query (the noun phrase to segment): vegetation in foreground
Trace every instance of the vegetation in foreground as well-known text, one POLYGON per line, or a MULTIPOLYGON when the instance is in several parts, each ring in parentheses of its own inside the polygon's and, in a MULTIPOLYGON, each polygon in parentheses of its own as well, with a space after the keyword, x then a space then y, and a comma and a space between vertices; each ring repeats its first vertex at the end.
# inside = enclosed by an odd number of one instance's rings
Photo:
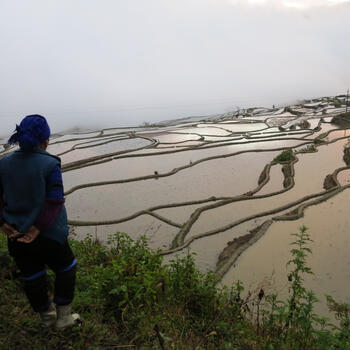
POLYGON ((38 317, 30 310, 21 288, 21 279, 7 254, 5 237, 0 237, 0 339, 1 349, 133 349, 223 349, 227 350, 328 349, 350 349, 350 321, 348 305, 336 303, 332 298, 328 297, 330 308, 339 320, 339 326, 329 324, 327 320, 314 314, 314 306, 317 300, 313 292, 305 289, 303 285, 303 275, 312 273, 306 262, 307 254, 312 253, 308 245, 311 237, 304 226, 295 236, 291 251, 290 270, 287 277, 290 285, 290 294, 287 300, 281 302, 275 294, 265 295, 262 289, 256 298, 242 297, 243 287, 239 281, 230 288, 216 288, 217 280, 212 273, 202 274, 196 268, 191 253, 182 258, 178 257, 165 266, 161 256, 149 249, 144 238, 134 242, 127 235, 119 233, 111 237, 109 249, 90 238, 80 242, 72 240, 72 246, 79 259, 79 270, 74 308, 85 318, 82 326, 60 331, 40 328, 38 317))

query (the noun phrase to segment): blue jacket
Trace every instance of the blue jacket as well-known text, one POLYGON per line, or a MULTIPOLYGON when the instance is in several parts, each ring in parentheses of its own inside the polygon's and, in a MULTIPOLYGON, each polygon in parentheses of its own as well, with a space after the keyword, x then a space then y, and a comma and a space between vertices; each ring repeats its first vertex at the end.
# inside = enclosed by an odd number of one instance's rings
MULTIPOLYGON (((20 150, 13 153, 0 159, 0 194, 4 199, 4 207, 2 211, 2 215, 4 220, 15 228, 20 232, 26 232, 35 222, 45 202, 47 186, 47 177, 56 166, 60 164, 60 159, 43 150, 37 149, 32 152, 24 152, 20 150)), ((50 228, 40 232, 40 235, 50 238, 62 243, 67 239, 68 234, 68 230, 66 210, 64 204, 60 213, 50 228)))

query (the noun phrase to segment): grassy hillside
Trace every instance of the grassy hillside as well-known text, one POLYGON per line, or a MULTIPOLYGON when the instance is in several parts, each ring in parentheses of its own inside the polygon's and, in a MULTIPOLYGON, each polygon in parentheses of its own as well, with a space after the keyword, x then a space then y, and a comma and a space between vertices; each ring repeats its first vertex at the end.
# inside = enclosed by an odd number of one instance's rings
POLYGON ((238 281, 229 289, 217 289, 217 280, 212 273, 202 274, 196 268, 191 253, 183 258, 176 258, 167 265, 162 264, 162 257, 148 248, 145 238, 135 242, 126 235, 119 233, 110 238, 110 249, 89 238, 81 242, 70 241, 79 261, 76 295, 73 308, 80 313, 84 320, 82 326, 61 331, 40 328, 38 316, 31 311, 21 289, 21 277, 7 254, 6 239, 2 235, 0 240, 0 349, 97 349, 224 349, 228 350, 323 349, 350 349, 349 306, 340 304, 329 298, 329 305, 340 321, 338 327, 327 324, 327 320, 317 317, 312 310, 317 298, 313 292, 305 290, 303 286, 303 275, 311 272, 306 263, 307 254, 311 252, 309 248, 310 238, 304 226, 296 236, 291 250, 290 271, 288 278, 290 285, 290 294, 287 300, 280 302, 277 295, 266 295, 262 289, 257 298, 242 297, 243 286, 238 281))

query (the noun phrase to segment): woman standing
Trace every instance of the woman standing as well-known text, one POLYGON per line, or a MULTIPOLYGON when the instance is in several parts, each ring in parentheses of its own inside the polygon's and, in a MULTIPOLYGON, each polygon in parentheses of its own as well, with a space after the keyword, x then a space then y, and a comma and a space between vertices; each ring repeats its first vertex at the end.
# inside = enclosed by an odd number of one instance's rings
POLYGON ((65 208, 60 159, 46 152, 50 135, 50 129, 45 118, 39 115, 31 115, 24 118, 8 142, 12 144, 18 143, 20 149, 0 159, 0 225, 3 231, 8 237, 8 246, 10 254, 14 259, 24 278, 24 289, 28 299, 34 311, 40 314, 42 324, 48 326, 55 325, 58 329, 73 325, 80 316, 71 312, 71 306, 74 295, 76 268, 76 260, 67 240, 68 234, 67 216, 65 208), (46 279, 46 265, 56 273, 53 304, 48 295, 48 289, 46 279))

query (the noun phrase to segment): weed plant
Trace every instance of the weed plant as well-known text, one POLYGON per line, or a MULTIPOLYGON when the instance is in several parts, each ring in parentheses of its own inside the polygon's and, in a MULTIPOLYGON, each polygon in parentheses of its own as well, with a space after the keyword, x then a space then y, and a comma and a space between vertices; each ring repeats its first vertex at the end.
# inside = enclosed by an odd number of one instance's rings
POLYGON ((347 127, 348 127, 350 120, 350 112, 346 112, 348 113, 343 113, 339 114, 332 119, 331 122, 333 124, 339 125, 344 128, 347 127))
POLYGON ((71 240, 71 245, 79 261, 74 309, 83 316, 83 326, 59 331, 41 328, 37 316, 31 310, 22 292, 20 276, 7 253, 5 236, 0 236, 0 349, 75 349, 102 350, 123 348, 138 349, 170 349, 283 350, 312 349, 329 350, 350 350, 350 308, 348 304, 337 303, 331 296, 327 298, 330 311, 334 312, 339 322, 333 326, 328 320, 317 316, 313 310, 317 299, 313 292, 304 288, 304 277, 312 272, 307 263, 307 256, 312 253, 309 247, 311 239, 305 227, 301 227, 299 232, 295 234, 291 249, 291 258, 288 262, 288 280, 290 293, 287 299, 281 301, 276 294, 266 295, 262 288, 257 296, 243 296, 244 286, 238 281, 230 288, 218 288, 216 276, 212 273, 201 273, 195 266, 193 255, 189 252, 181 257, 176 257, 165 265, 159 253, 150 249, 144 236, 135 242, 125 234, 118 233, 110 237, 108 247, 89 237, 82 241, 71 240))
POLYGON ((283 150, 278 156, 275 157, 273 161, 276 163, 286 163, 291 161, 294 160, 294 154, 292 149, 290 148, 283 150))
POLYGON ((315 144, 310 144, 312 145, 308 145, 305 147, 300 149, 297 153, 312 153, 317 152, 317 148, 316 148, 315 144))

